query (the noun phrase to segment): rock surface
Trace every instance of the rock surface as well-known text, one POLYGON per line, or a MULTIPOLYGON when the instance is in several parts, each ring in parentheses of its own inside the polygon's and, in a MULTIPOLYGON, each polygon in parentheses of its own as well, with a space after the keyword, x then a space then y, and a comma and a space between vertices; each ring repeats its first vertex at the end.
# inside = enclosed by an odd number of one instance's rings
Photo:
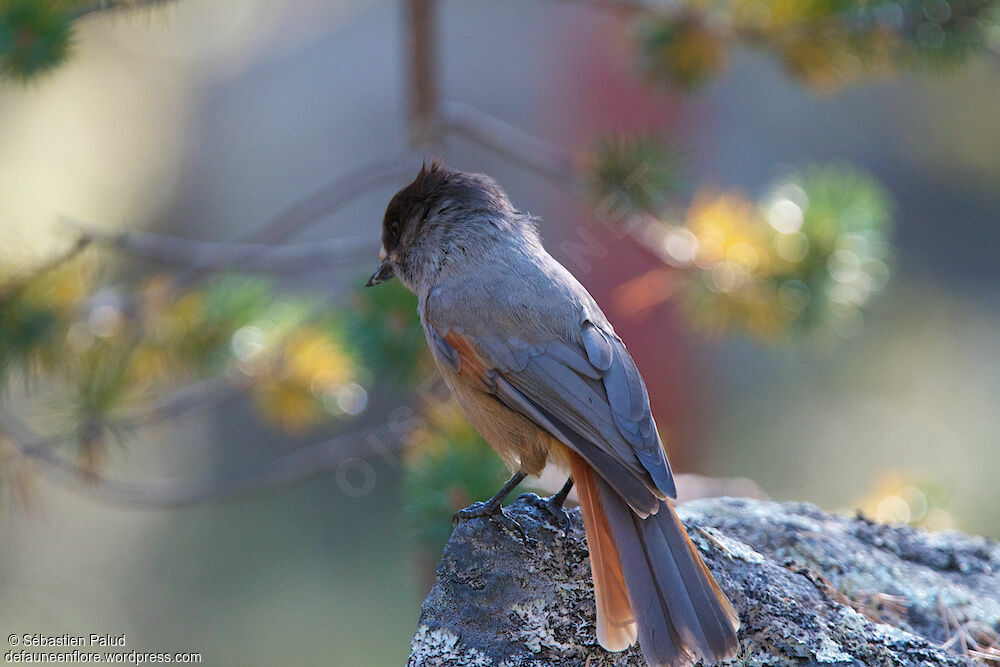
MULTIPOLYGON (((718 498, 685 503, 677 509, 707 564, 740 614, 741 653, 732 665, 1000 665, 1000 544, 956 533, 930 533, 835 516, 810 505, 718 498)), ((570 510, 571 529, 547 512, 520 499, 506 509, 521 527, 520 533, 488 518, 469 521, 455 529, 437 571, 437 581, 423 604, 409 662, 410 666, 441 665, 623 666, 645 664, 638 646, 621 653, 607 653, 597 644, 594 627, 595 612, 587 549, 579 510, 570 510)))

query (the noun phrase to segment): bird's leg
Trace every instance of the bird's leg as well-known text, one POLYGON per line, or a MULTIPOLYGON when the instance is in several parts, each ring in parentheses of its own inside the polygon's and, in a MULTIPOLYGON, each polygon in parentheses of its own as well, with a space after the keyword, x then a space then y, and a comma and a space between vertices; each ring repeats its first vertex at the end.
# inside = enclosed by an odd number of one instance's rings
POLYGON ((458 511, 453 516, 453 524, 457 525, 462 522, 471 519, 486 516, 519 535, 524 543, 528 545, 534 544, 536 540, 527 535, 520 524, 506 513, 502 506, 502 502, 510 493, 526 476, 525 472, 517 471, 492 498, 484 502, 477 502, 466 508, 458 511))
POLYGON ((574 484, 574 481, 572 477, 568 477, 566 482, 562 488, 553 496, 548 500, 556 507, 562 508, 566 499, 574 484))
POLYGON ((482 501, 476 502, 464 509, 457 511, 453 516, 453 524, 457 525, 459 523, 471 519, 499 513, 502 511, 502 502, 510 493, 527 475, 523 472, 519 471, 512 476, 494 496, 487 501, 483 502, 482 501))
POLYGON ((566 499, 574 484, 572 477, 569 477, 563 487, 555 494, 548 498, 541 498, 535 494, 531 493, 524 494, 520 497, 527 502, 539 508, 548 511, 554 518, 563 520, 565 533, 568 533, 572 527, 572 522, 570 516, 565 510, 563 506, 566 499))

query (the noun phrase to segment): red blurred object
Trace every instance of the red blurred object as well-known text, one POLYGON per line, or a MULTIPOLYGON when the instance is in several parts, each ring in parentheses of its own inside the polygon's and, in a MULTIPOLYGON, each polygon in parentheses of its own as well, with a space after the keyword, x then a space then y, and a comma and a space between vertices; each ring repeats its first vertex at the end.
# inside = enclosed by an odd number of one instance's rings
MULTIPOLYGON (((652 408, 674 468, 689 469, 703 440, 704 406, 701 372, 692 349, 692 340, 685 325, 667 299, 670 291, 669 267, 626 238, 622 238, 593 218, 583 206, 573 207, 557 203, 555 218, 558 224, 548 229, 550 251, 572 271, 600 302, 635 359, 648 386, 652 408), (640 303, 643 290, 654 290, 661 279, 664 293, 648 292, 648 305, 640 303), (583 231, 568 221, 580 221, 583 231)), ((555 49, 558 61, 547 105, 549 138, 576 155, 592 149, 600 138, 620 134, 666 133, 674 136, 678 127, 698 122, 691 114, 692 106, 654 87, 644 84, 627 40, 628 31, 614 18, 603 14, 581 15, 566 25, 564 42, 555 49)))

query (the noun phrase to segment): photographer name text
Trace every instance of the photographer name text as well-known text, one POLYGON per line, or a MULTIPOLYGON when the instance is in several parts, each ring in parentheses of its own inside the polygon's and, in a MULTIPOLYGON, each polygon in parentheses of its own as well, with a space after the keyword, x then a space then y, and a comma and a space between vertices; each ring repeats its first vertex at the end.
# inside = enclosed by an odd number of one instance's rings
POLYGON ((100 634, 94 633, 87 635, 73 635, 69 634, 55 635, 50 635, 39 633, 21 635, 16 642, 15 635, 11 635, 9 644, 14 645, 20 644, 25 647, 126 647, 125 635, 100 634))

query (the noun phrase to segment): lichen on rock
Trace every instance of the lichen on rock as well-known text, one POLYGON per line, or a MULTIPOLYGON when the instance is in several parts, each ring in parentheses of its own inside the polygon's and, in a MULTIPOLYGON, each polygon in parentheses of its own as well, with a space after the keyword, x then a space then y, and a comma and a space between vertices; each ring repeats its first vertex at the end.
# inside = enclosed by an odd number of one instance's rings
MULTIPOLYGON (((954 532, 928 533, 905 526, 884 526, 859 518, 838 517, 807 504, 720 498, 688 502, 677 509, 700 553, 741 616, 741 652, 732 665, 961 665, 1000 664, 989 652, 1000 634, 1000 544, 954 532)), ((537 506, 519 499, 506 509, 521 530, 484 518, 467 521, 455 529, 438 567, 436 583, 424 603, 409 660, 411 666, 498 665, 619 667, 645 664, 639 647, 612 654, 597 645, 592 582, 580 511, 569 510, 570 527, 537 506)))

